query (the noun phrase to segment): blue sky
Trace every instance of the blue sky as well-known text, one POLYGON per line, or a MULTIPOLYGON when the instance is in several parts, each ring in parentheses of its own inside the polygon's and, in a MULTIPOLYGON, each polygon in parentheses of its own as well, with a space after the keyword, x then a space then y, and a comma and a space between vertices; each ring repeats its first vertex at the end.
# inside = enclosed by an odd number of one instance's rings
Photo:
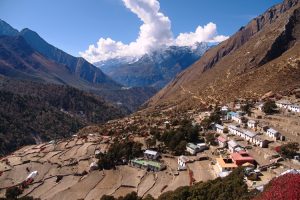
MULTIPOLYGON (((143 23, 132 10, 125 6, 123 0, 0 0, 0 18, 4 20, 19 30, 23 28, 29 28, 39 33, 45 40, 54 45, 73 55, 78 56, 80 52, 87 50, 89 45, 94 44, 101 38, 110 38, 114 41, 122 41, 123 44, 128 44, 136 40, 139 36, 140 27, 143 23)), ((232 34, 252 18, 263 12, 271 6, 281 2, 280 0, 229 0, 225 1, 217 0, 160 0, 160 12, 170 19, 173 37, 177 37, 181 33, 190 32, 194 32, 198 26, 204 26, 211 22, 217 25, 217 34, 227 36, 232 34)))

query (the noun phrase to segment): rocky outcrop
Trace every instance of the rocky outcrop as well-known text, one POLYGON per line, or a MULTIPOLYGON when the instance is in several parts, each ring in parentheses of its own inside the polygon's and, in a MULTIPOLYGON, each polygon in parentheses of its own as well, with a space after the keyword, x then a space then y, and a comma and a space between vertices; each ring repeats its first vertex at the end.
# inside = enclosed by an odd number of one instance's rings
POLYGON ((265 64, 279 57, 280 56, 286 51, 295 45, 296 41, 300 39, 300 9, 296 9, 293 13, 289 19, 287 24, 285 25, 285 29, 276 39, 264 57, 259 64, 260 66, 265 64))
POLYGON ((241 27, 240 30, 227 40, 222 43, 216 47, 211 49, 200 61, 203 66, 204 70, 208 69, 212 67, 220 60, 228 54, 232 53, 244 44, 254 35, 264 28, 266 25, 274 23, 279 16, 284 13, 297 4, 300 0, 287 0, 282 4, 276 5, 269 9, 263 14, 250 21, 245 27, 241 27))

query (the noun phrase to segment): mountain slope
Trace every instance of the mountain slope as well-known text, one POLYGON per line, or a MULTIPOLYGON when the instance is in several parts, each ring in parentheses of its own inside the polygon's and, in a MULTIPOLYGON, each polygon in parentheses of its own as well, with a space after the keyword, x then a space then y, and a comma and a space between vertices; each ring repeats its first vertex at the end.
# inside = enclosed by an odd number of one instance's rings
POLYGON ((114 59, 97 63, 95 64, 102 70, 116 81, 126 86, 132 87, 133 86, 138 86, 142 87, 147 86, 151 86, 160 89, 173 79, 176 75, 185 69, 199 59, 204 52, 208 49, 208 45, 205 43, 198 43, 192 47, 188 47, 172 46, 165 48, 146 54, 137 60, 134 61, 126 59, 114 59))
POLYGON ((19 36, 0 36, 0 74, 10 78, 39 82, 43 82, 62 85, 66 85, 70 86, 93 93, 103 98, 108 102, 116 104, 121 104, 120 109, 127 113, 133 112, 142 104, 155 94, 156 90, 152 88, 135 88, 125 89, 121 87, 107 87, 101 86, 97 87, 93 84, 89 84, 83 80, 78 78, 64 65, 58 64, 44 57, 29 46, 23 37, 19 36))
POLYGON ((12 92, 0 91, 0 118, 1 122, 0 135, 0 156, 5 155, 25 145, 34 144, 56 138, 56 134, 60 138, 70 136, 74 133, 85 124, 51 107, 37 98, 33 98, 29 96, 21 96, 12 92))
POLYGON ((112 87, 120 86, 108 77, 99 69, 86 61, 82 58, 76 58, 53 46, 48 43, 43 39, 35 32, 29 29, 24 29, 18 34, 23 37, 31 47, 44 56, 49 59, 57 63, 64 65, 73 73, 77 76, 89 83, 98 84, 103 84, 112 87))
POLYGON ((0 117, 1 121, 0 130, 0 155, 6 154, 24 145, 34 144, 51 140, 57 138, 69 137, 70 136, 86 125, 96 123, 101 123, 124 116, 124 114, 117 108, 96 97, 79 90, 66 86, 50 84, 43 84, 26 81, 22 81, 0 77, 0 117))
POLYGON ((0 35, 14 36, 18 35, 19 31, 18 33, 18 30, 17 30, 12 27, 7 23, 4 21, 0 19, 0 35))
POLYGON ((36 33, 28 29, 25 29, 20 33, 5 22, 0 20, 0 74, 11 78, 22 79, 39 82, 43 82, 64 85, 68 85, 88 92, 92 92, 102 97, 107 101, 116 104, 121 104, 128 114, 138 109, 142 104, 156 93, 155 89, 146 87, 138 88, 131 88, 128 90, 124 90, 121 85, 117 83, 107 76, 99 69, 86 61, 82 58, 76 58, 49 44, 45 41, 36 33))
POLYGON ((24 29, 20 32, 19 32, 8 24, 2 20, 0 20, 0 36, 21 36, 24 38, 28 45, 26 48, 31 47, 31 49, 35 51, 41 55, 57 64, 64 65, 65 70, 66 70, 71 74, 82 82, 86 82, 86 84, 90 83, 97 87, 103 86, 108 87, 120 87, 120 85, 115 82, 110 78, 104 74, 101 70, 89 63, 82 58, 78 58, 74 57, 55 47, 48 43, 44 40, 35 32, 29 29, 24 29))
POLYGON ((226 41, 207 51, 199 61, 183 72, 172 82, 151 99, 147 104, 151 106, 158 105, 180 105, 190 107, 202 104, 231 101, 239 97, 246 97, 258 98, 268 91, 279 92, 284 92, 300 86, 300 72, 299 19, 299 0, 286 0, 281 4, 277 5, 269 9, 262 15, 252 20, 246 27, 242 27, 239 31, 226 41))
POLYGON ((54 62, 47 59, 29 46, 23 37, 19 36, 0 36, 0 73, 8 77, 25 79, 32 80, 36 80, 45 81, 50 83, 63 84, 67 84, 73 86, 82 85, 83 88, 86 84, 85 82, 77 78, 70 72, 66 66, 58 64, 54 62))

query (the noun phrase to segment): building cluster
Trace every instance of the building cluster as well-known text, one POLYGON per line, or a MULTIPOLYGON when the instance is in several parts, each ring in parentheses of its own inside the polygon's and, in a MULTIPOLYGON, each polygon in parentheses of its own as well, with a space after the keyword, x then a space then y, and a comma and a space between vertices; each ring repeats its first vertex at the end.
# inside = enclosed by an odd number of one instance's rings
POLYGON ((255 132, 244 129, 242 129, 234 125, 230 124, 228 127, 229 133, 240 137, 244 139, 244 140, 249 142, 260 147, 264 148, 268 146, 268 141, 263 139, 255 132))
MULTIPOLYGON (((225 128, 227 129, 229 134, 235 135, 254 145, 264 148, 268 147, 268 145, 269 141, 265 139, 258 133, 252 130, 258 130, 258 122, 254 120, 248 120, 247 125, 248 129, 240 128, 240 125, 229 124, 226 127, 216 123, 215 128, 217 133, 222 134, 224 133, 225 128)), ((283 138, 280 133, 276 130, 272 128, 270 128, 266 126, 261 126, 260 132, 265 134, 267 136, 272 140, 278 140, 283 138)), ((226 147, 226 140, 222 137, 218 137, 217 139, 220 147, 226 147)))
POLYGON ((279 108, 288 110, 289 111, 297 113, 300 113, 300 105, 296 104, 292 104, 292 103, 286 100, 279 100, 281 101, 277 101, 276 104, 279 108))
MULTIPOLYGON (((246 141, 254 145, 264 148, 268 147, 268 140, 264 139, 264 137, 262 137, 260 133, 264 134, 270 139, 275 141, 281 139, 279 140, 284 140, 284 138, 278 131, 263 124, 260 124, 257 120, 249 119, 248 119, 242 115, 244 114, 240 111, 236 112, 228 111, 226 114, 225 120, 228 122, 233 122, 225 125, 215 124, 215 128, 216 132, 220 134, 227 133, 238 136, 242 138, 246 141), (259 131, 259 134, 258 132, 255 131, 259 131), (226 128, 226 133, 225 131, 226 128)), ((222 140, 217 139, 219 143, 223 143, 222 140)), ((223 144, 219 146, 223 146, 225 144, 223 144)))
MULTIPOLYGON (((230 156, 228 157, 221 157, 216 159, 216 163, 221 172, 230 171, 239 166, 252 166, 256 165, 255 160, 248 154, 246 150, 249 146, 243 147, 236 142, 238 139, 234 137, 235 140, 230 140, 228 136, 232 135, 236 136, 250 144, 262 148, 267 148, 270 140, 276 141, 285 139, 277 130, 262 123, 257 120, 250 119, 240 110, 245 104, 238 104, 234 103, 233 106, 223 106, 219 109, 222 114, 221 120, 225 124, 214 124, 215 130, 219 135, 216 139, 219 147, 222 151, 227 149, 230 156)), ((135 167, 157 172, 166 168, 166 166, 159 160, 160 156, 158 152, 151 150, 145 150, 143 158, 138 158, 130 160, 129 164, 135 167)), ((172 128, 176 128, 173 122, 170 114, 157 114, 157 117, 153 115, 148 123, 151 128, 155 128, 160 131, 172 128)), ((186 152, 190 155, 196 155, 199 153, 209 149, 209 146, 205 143, 188 143, 186 146, 186 152)), ((202 120, 210 116, 212 112, 204 112, 196 110, 190 113, 194 123, 200 124, 202 120)), ((279 108, 286 109, 292 112, 300 112, 300 106, 286 101, 278 101, 276 103, 279 108)), ((186 170, 188 165, 191 161, 188 156, 182 155, 177 158, 178 170, 186 170)), ((128 119, 127 125, 135 125, 138 120, 139 126, 142 127, 142 124, 146 121, 140 120, 144 118, 135 117, 134 119, 128 119)), ((261 104, 255 107, 262 107, 263 104, 261 104)))

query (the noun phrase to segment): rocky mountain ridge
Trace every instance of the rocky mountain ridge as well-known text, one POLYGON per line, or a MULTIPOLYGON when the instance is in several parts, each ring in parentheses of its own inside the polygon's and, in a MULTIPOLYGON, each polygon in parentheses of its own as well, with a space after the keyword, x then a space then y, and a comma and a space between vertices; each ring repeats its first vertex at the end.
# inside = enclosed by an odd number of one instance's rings
POLYGON ((70 55, 48 43, 43 39, 35 32, 31 30, 26 28, 21 31, 19 35, 23 37, 31 47, 49 59, 55 62, 66 66, 70 72, 74 73, 78 77, 90 83, 97 84, 102 84, 106 85, 110 87, 116 87, 120 86, 113 81, 100 70, 80 57, 74 57, 70 55))
POLYGON ((227 40, 206 52, 199 61, 176 77, 176 79, 169 84, 156 95, 148 102, 148 106, 161 106, 180 105, 184 107, 191 107, 199 105, 232 101, 237 98, 258 98, 269 91, 278 92, 284 92, 299 87, 300 83, 299 48, 299 0, 286 0, 282 3, 274 6, 261 15, 250 21, 247 26, 243 27, 236 33, 227 40))
POLYGON ((0 19, 0 35, 5 35, 14 36, 18 35, 19 31, 18 33, 18 30, 17 30, 12 27, 7 23, 4 21, 0 19))

